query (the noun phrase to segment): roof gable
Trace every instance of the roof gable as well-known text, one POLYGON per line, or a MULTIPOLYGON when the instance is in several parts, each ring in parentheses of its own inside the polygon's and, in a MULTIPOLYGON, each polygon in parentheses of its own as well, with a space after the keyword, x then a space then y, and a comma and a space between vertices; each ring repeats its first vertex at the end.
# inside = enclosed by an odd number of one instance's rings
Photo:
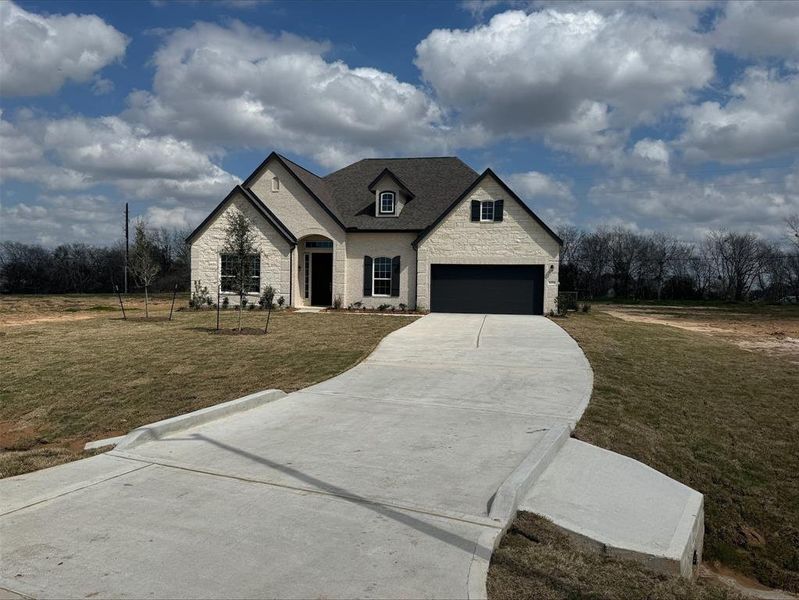
POLYGON ((239 193, 261 214, 290 245, 295 246, 297 242, 296 238, 288 229, 264 204, 252 191, 237 184, 231 191, 203 221, 186 239, 187 243, 191 244, 207 225, 215 219, 235 194, 239 193))
POLYGON ((394 174, 387 166, 381 172, 368 186, 369 191, 374 192, 378 183, 385 177, 392 178, 409 199, 413 199, 415 196, 411 190, 403 183, 401 179, 394 174))
POLYGON ((273 151, 247 178, 243 183, 243 187, 249 190, 261 173, 271 160, 277 160, 285 170, 289 172, 300 185, 323 209, 340 227, 345 228, 341 218, 335 211, 330 191, 324 180, 310 171, 273 151))
POLYGON ((413 243, 414 249, 431 232, 457 206, 487 177, 492 177, 509 197, 517 202, 534 221, 547 233, 562 246, 563 242, 561 238, 544 223, 525 202, 520 199, 489 167, 484 172, 475 179, 437 218, 417 236, 413 243))

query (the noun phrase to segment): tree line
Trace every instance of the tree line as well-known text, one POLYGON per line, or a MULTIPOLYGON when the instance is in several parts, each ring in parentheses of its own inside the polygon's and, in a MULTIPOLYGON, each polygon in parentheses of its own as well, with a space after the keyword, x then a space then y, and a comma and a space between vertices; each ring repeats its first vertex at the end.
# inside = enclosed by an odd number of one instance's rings
MULTIPOLYGON (((112 293, 115 285, 123 289, 126 257, 125 244, 121 242, 108 246, 99 246, 81 243, 71 243, 49 248, 37 244, 3 241, 0 245, 0 292, 25 294, 112 293)), ((186 230, 163 228, 148 228, 143 221, 135 223, 134 234, 129 253, 129 290, 143 290, 144 284, 140 276, 144 275, 148 281, 147 287, 153 292, 172 291, 177 284, 179 291, 188 291, 190 284, 190 246, 184 241, 190 232, 186 230)))
MULTIPOLYGON (((576 292, 580 299, 615 297, 646 300, 713 299, 736 301, 755 299, 778 301, 789 296, 799 296, 799 219, 799 214, 786 220, 787 245, 765 240, 751 232, 713 231, 697 242, 686 242, 662 233, 639 233, 623 228, 599 228, 588 231, 569 226, 558 230, 564 243, 560 260, 560 291, 576 292)), ((124 286, 125 243, 103 246, 74 243, 47 248, 40 245, 0 241, 0 292, 46 294, 69 293, 108 293, 124 286)), ((148 228, 142 220, 135 225, 135 234, 129 257, 129 289, 144 289, 145 285, 151 291, 188 291, 190 284, 190 247, 185 241, 189 231, 163 228, 148 228)))
POLYGON ((603 228, 587 231, 574 227, 565 227, 558 231, 564 243, 561 254, 559 281, 561 292, 576 291, 580 300, 613 297, 644 300, 713 299, 730 301, 759 300, 778 302, 790 296, 799 296, 799 216, 786 220, 787 245, 765 240, 753 233, 721 230, 709 232, 702 240, 688 243, 663 233, 639 233, 623 228, 603 228))

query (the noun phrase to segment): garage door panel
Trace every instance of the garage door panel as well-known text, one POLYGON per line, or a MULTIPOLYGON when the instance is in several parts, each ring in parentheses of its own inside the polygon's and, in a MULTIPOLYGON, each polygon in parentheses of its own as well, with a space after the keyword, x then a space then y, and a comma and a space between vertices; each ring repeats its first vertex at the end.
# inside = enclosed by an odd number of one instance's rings
POLYGON ((543 265, 461 265, 433 264, 431 268, 431 311, 438 312, 524 314, 543 314, 543 265))

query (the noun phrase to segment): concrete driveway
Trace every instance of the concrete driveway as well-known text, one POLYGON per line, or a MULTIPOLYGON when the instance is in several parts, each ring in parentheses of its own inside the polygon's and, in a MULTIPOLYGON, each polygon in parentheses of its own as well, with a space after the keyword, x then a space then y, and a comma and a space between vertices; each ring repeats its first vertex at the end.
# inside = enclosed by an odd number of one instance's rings
POLYGON ((559 327, 543 317, 433 314, 389 335, 366 361, 344 374, 268 404, 135 447, 0 482, 3 509, 0 518, 0 586, 37 597, 465 597, 482 589, 490 546, 501 526, 487 517, 495 493, 523 461, 544 450, 547 431, 578 420, 588 401, 592 380, 590 369, 577 344, 559 327))

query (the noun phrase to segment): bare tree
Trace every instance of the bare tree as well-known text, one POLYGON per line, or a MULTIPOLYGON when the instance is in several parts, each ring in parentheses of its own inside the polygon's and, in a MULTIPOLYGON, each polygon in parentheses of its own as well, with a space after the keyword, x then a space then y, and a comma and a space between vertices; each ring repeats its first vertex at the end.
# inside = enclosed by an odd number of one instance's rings
POLYGON ((154 245, 147 231, 146 224, 141 218, 135 224, 135 231, 134 242, 131 254, 130 265, 130 270, 134 278, 140 286, 144 287, 145 295, 145 317, 149 318, 149 289, 155 279, 160 271, 160 266, 156 257, 154 245))
POLYGON ((609 234, 603 228, 594 232, 588 233, 582 236, 577 256, 586 278, 586 285, 592 297, 600 296, 604 291, 603 281, 609 262, 609 234))
POLYGON ((229 273, 230 289, 239 294, 238 332, 241 332, 241 326, 244 296, 251 291, 253 268, 253 259, 258 253, 254 228, 247 216, 240 212, 233 212, 228 215, 228 221, 225 231, 225 242, 221 251, 229 256, 231 272, 229 273))
POLYGON ((718 273, 728 298, 737 301, 745 299, 762 264, 763 254, 763 248, 760 241, 754 233, 741 233, 722 231, 716 231, 709 234, 708 239, 713 252, 713 257, 718 269, 718 273))

